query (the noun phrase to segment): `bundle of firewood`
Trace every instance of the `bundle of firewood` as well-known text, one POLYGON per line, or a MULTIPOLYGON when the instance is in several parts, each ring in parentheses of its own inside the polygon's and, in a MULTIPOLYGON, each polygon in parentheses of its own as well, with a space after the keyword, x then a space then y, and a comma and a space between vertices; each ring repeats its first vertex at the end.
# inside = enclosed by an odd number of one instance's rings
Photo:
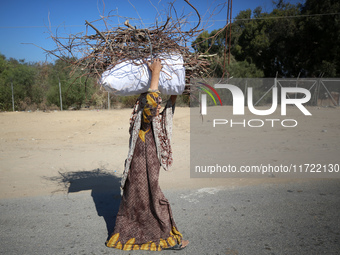
MULTIPOLYGON (((161 25, 157 24, 147 28, 137 28, 131 25, 128 19, 124 22, 124 27, 116 27, 103 31, 99 31, 92 22, 85 21, 88 27, 87 31, 93 31, 92 35, 71 35, 67 38, 63 38, 53 35, 52 38, 57 45, 57 49, 48 52, 69 63, 74 66, 74 70, 82 70, 81 76, 96 77, 100 77, 104 71, 124 61, 132 61, 136 60, 135 65, 140 64, 140 59, 152 59, 163 54, 179 54, 183 57, 187 83, 194 77, 200 77, 208 71, 209 61, 198 54, 190 51, 188 45, 202 30, 198 30, 201 20, 201 18, 197 10, 187 0, 183 0, 194 9, 198 17, 198 24, 187 31, 182 31, 182 29, 187 22, 187 17, 176 17, 168 16, 166 21, 161 25)), ((105 23, 106 19, 102 18, 105 23)))

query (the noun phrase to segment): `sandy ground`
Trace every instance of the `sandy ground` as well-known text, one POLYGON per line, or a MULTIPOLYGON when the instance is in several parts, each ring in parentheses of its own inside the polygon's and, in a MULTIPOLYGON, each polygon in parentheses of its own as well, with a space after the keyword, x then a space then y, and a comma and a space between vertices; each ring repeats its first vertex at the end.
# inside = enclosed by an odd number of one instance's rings
MULTIPOLYGON (((123 166, 128 150, 128 124, 131 109, 121 109, 117 110, 108 110, 48 112, 14 112, 0 113, 0 198, 8 198, 44 195, 66 191, 56 182, 50 179, 63 173, 101 169, 120 176, 123 170, 123 166)), ((177 107, 175 114, 173 136, 173 150, 174 164, 171 172, 161 171, 160 182, 162 189, 184 189, 219 186, 257 185, 263 183, 300 182, 304 179, 261 178, 210 178, 190 178, 190 109, 177 107)), ((305 150, 296 147, 294 154, 301 158, 306 159, 310 157, 311 149, 316 146, 327 155, 326 160, 332 159, 333 163, 339 162, 340 142, 340 108, 311 108, 313 117, 303 119, 303 127, 311 126, 304 142, 305 150)), ((236 139, 230 139, 230 146, 235 154, 239 151, 244 151, 244 144, 236 139)), ((257 143, 268 142, 268 132, 257 132, 257 143)), ((264 144, 251 154, 253 158, 263 154, 268 147, 264 144)), ((282 127, 275 132, 284 132, 286 138, 292 137, 295 129, 287 129, 282 131, 282 127)), ((243 141, 247 141, 246 133, 243 129, 242 133, 243 141)), ((293 144, 285 144, 284 149, 288 150, 293 144)), ((298 135, 302 136, 302 129, 298 135)))

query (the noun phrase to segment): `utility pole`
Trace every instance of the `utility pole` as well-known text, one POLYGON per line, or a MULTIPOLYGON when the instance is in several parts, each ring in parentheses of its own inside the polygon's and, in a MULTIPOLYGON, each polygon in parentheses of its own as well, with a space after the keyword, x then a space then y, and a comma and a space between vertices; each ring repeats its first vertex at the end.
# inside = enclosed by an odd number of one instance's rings
POLYGON ((228 71, 230 67, 230 58, 231 52, 230 54, 231 48, 231 35, 232 17, 232 0, 228 0, 227 3, 228 7, 227 8, 227 16, 225 30, 226 31, 225 38, 224 56, 223 67, 223 74, 222 78, 224 77, 225 71, 227 74, 227 78, 229 77, 229 73, 228 71), (228 54, 228 59, 226 61, 227 56, 228 54), (227 67, 228 64, 228 69, 227 67), (228 49, 228 53, 227 52, 228 49))
POLYGON ((61 111, 63 111, 62 102, 61 86, 60 80, 58 76, 59 85, 59 89, 60 99, 60 107, 61 111))

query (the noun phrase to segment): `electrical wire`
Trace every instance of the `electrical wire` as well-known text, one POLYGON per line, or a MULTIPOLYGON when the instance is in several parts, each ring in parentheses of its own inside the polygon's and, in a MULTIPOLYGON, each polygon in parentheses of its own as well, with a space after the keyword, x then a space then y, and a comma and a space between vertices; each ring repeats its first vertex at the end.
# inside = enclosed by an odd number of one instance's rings
MULTIPOLYGON (((340 12, 336 13, 332 13, 316 14, 302 15, 304 14, 299 15, 285 16, 263 17, 249 18, 242 19, 236 18, 230 19, 233 21, 231 22, 240 21, 260 20, 273 19, 278 19, 297 18, 310 17, 325 16, 340 15, 340 12)), ((46 26, 0 26, 1 29, 6 28, 11 28, 9 29, 18 28, 46 28, 46 26)), ((63 25, 59 26, 50 26, 55 28, 60 27, 83 27, 86 25, 63 25)), ((216 22, 226 22, 226 18, 222 20, 211 20, 201 21, 207 23, 216 22)), ((189 23, 196 23, 199 21, 186 21, 189 23)), ((146 24, 154 24, 152 23, 143 23, 146 24)), ((106 26, 104 25, 96 25, 99 26, 106 26)))

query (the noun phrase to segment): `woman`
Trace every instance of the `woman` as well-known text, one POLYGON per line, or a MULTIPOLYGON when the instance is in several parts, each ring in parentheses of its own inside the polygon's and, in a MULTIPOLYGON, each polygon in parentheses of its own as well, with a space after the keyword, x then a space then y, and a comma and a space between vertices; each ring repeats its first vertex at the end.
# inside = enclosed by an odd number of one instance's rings
POLYGON ((172 118, 176 96, 173 95, 167 103, 163 112, 159 114, 161 99, 158 89, 159 77, 162 67, 160 59, 156 59, 152 64, 148 63, 148 66, 151 71, 151 82, 148 92, 141 94, 136 103, 130 121, 130 143, 128 156, 125 162, 125 168, 121 184, 122 198, 113 233, 106 243, 106 246, 124 250, 143 250, 160 251, 163 249, 172 249, 176 250, 183 249, 190 242, 182 239, 182 235, 178 230, 173 219, 170 205, 161 190, 158 183, 160 166, 167 170, 172 165, 172 155, 170 143, 172 130, 172 118))

